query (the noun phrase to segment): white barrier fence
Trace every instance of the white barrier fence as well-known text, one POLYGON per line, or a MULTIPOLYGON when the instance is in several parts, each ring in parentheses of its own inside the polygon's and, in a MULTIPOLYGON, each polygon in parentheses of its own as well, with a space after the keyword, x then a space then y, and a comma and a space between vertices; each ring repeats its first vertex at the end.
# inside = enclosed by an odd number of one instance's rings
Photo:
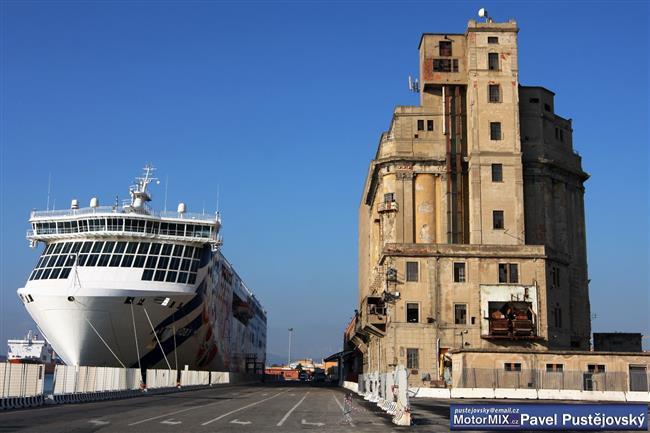
MULTIPOLYGON (((388 373, 371 373, 363 375, 359 375, 359 381, 356 387, 356 392, 364 397, 364 399, 377 404, 383 410, 393 416, 392 420, 394 424, 398 425, 407 426, 411 424, 411 411, 408 399, 408 386, 406 369, 402 366, 397 366, 394 372, 388 373)), ((346 388, 353 390, 355 388, 351 382, 345 382, 346 388)))
POLYGON ((249 381, 253 379, 250 374, 208 371, 153 369, 146 370, 144 379, 139 369, 131 368, 57 366, 54 372, 52 394, 46 400, 44 394, 44 366, 36 364, 20 364, 0 363, 0 409, 11 409, 43 405, 45 402, 58 403, 73 403, 131 397, 141 395, 145 391, 156 393, 171 392, 180 389, 207 387, 214 385, 249 381))
POLYGON ((43 404, 44 370, 44 366, 36 364, 22 364, 2 363, 0 366, 0 409, 8 409, 39 406, 43 404))

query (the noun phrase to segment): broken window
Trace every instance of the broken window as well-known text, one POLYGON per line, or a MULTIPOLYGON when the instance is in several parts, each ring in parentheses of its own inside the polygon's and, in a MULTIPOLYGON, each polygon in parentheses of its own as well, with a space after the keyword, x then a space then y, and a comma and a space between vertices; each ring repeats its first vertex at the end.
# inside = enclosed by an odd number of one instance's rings
POLYGON ((406 281, 410 281, 417 282, 419 278, 418 272, 419 270, 418 262, 406 262, 406 281))
POLYGON ((560 373, 563 372, 563 364, 547 363, 546 366, 546 372, 556 372, 560 373))
POLYGON ((465 263, 454 263, 454 282, 465 282, 466 280, 465 267, 465 263))
POLYGON ((409 323, 418 323, 419 321, 419 304, 415 303, 407 303, 406 310, 406 321, 409 323))
POLYGON ((439 55, 442 57, 448 57, 452 56, 452 42, 450 41, 440 41, 439 46, 439 55))
POLYGON ((507 371, 521 371, 521 363, 515 363, 509 362, 511 363, 504 363, 504 370, 507 371))
POLYGON ((490 122, 490 139, 493 140, 501 140, 501 122, 490 122))
POLYGON ((488 69, 491 70, 499 70, 499 54, 497 53, 488 53, 488 69))
POLYGON ((424 129, 424 120, 420 119, 418 119, 417 122, 417 130, 419 131, 423 131, 424 129))
POLYGON ((518 264, 508 263, 500 263, 498 266, 498 271, 499 283, 518 283, 518 264))
POLYGON ((455 315, 454 313, 455 320, 455 324, 462 324, 462 325, 466 324, 467 315, 466 308, 467 308, 466 304, 455 304, 454 308, 455 310, 455 315))
POLYGON ((492 164, 491 166, 492 182, 501 182, 503 181, 502 170, 502 164, 492 164))
POLYGON ((498 44, 498 37, 494 36, 488 36, 487 40, 488 42, 488 44, 498 44))
POLYGON ((492 103, 497 103, 501 102, 500 89, 500 85, 496 84, 491 84, 488 86, 489 94, 489 102, 492 103))
POLYGON ((433 72, 458 72, 458 59, 433 59, 433 72))
POLYGON ((504 229, 504 211, 502 210, 494 210, 493 213, 493 229, 504 229))
POLYGON ((427 131, 433 131, 434 129, 434 125, 433 120, 427 120, 427 131))
POLYGON ((419 349, 415 348, 407 348, 407 368, 410 369, 419 369, 419 349))

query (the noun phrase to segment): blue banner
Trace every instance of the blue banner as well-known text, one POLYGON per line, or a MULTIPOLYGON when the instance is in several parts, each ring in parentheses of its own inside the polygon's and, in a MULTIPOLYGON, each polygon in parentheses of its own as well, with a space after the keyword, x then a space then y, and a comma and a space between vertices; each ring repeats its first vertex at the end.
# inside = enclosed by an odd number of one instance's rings
POLYGON ((648 404, 539 404, 451 404, 450 409, 450 430, 457 430, 580 430, 603 431, 621 430, 634 431, 648 431, 648 404))

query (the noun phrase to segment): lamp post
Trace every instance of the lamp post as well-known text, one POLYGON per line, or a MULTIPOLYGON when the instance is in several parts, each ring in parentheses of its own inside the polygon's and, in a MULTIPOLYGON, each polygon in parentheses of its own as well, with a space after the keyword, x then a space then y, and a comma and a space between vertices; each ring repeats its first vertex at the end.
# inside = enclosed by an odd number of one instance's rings
POLYGON ((288 328, 289 333, 289 337, 288 354, 288 360, 287 364, 288 368, 290 366, 291 354, 291 344, 292 338, 293 328, 288 328))

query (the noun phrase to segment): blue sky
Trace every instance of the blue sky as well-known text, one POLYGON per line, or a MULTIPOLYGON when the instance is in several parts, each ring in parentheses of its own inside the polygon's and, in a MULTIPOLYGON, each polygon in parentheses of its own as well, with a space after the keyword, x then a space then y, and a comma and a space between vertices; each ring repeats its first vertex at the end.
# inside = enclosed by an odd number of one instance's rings
MULTIPOLYGON (((541 85, 556 92, 556 112, 574 121, 574 144, 592 178, 587 183, 586 203, 593 330, 650 332, 648 197, 649 6, 647 2, 381 2, 359 1, 333 2, 80 2, 1 2, 1 100, 0 341, 19 336, 33 326, 16 297, 39 253, 29 248, 25 236, 29 210, 46 207, 48 175, 52 175, 52 198, 61 209, 76 197, 84 206, 93 195, 105 204, 127 196, 127 187, 146 162, 154 163, 162 180, 168 177, 169 208, 186 201, 190 211, 215 210, 219 185, 226 255, 269 311, 269 352, 285 356, 288 326, 295 327, 294 355, 320 357, 340 349, 343 329, 354 311, 357 294, 357 209, 369 160, 373 157, 380 133, 388 127, 394 105, 417 105, 417 97, 407 91, 406 77, 417 72, 419 36, 424 32, 461 33, 482 6, 499 22, 514 17, 519 23, 520 82, 525 85, 541 85)), ((161 208, 164 186, 153 189, 161 208)))

